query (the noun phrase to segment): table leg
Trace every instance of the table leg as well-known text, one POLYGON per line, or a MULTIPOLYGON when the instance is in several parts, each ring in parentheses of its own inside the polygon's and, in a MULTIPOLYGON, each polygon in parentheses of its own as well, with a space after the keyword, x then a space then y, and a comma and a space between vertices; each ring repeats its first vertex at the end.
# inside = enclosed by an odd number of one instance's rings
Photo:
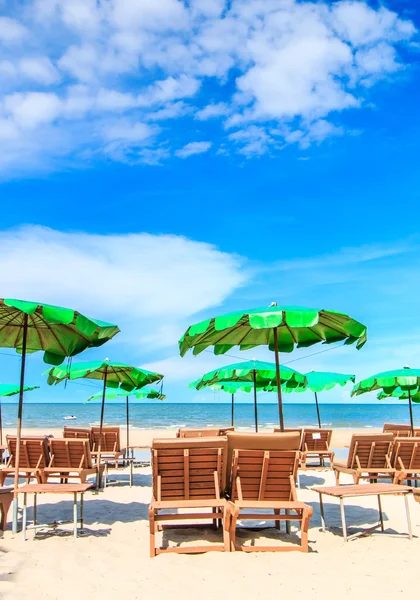
POLYGON ((13 499, 12 514, 12 534, 16 536, 18 529, 18 499, 17 497, 13 499))
POLYGON ((405 494, 404 496, 406 511, 407 520, 408 528, 408 535, 410 540, 412 540, 412 533, 411 520, 410 516, 408 498, 408 494, 405 494))
POLYGON ((325 521, 324 510, 322 494, 320 492, 319 494, 320 509, 321 521, 321 528, 324 533, 325 531, 325 521))
POLYGON ((74 529, 74 537, 77 538, 77 523, 78 519, 77 510, 77 494, 78 493, 74 492, 73 509, 74 529))
POLYGON ((27 516, 27 493, 24 493, 23 518, 22 527, 23 542, 24 541, 26 541, 26 536, 27 516))
POLYGON ((381 503, 381 499, 379 493, 377 497, 378 499, 378 504, 379 516, 379 520, 382 532, 383 530, 384 532, 384 525, 382 509, 381 503))
POLYGON ((130 463, 130 487, 134 486, 133 485, 133 460, 131 460, 130 463))
MULTIPOLYGON (((286 520, 286 534, 290 535, 291 531, 291 522, 288 520, 286 520)), ((287 508, 285 511, 286 517, 289 513, 289 511, 287 508)))
POLYGON ((82 531, 84 527, 84 494, 82 491, 80 501, 80 527, 82 531))
POLYGON ((343 498, 340 498, 340 504, 341 518, 342 522, 343 534, 344 542, 347 542, 347 535, 346 524, 345 515, 343 498))
POLYGON ((35 492, 34 497, 33 514, 33 520, 35 526, 37 523, 37 495, 35 492))

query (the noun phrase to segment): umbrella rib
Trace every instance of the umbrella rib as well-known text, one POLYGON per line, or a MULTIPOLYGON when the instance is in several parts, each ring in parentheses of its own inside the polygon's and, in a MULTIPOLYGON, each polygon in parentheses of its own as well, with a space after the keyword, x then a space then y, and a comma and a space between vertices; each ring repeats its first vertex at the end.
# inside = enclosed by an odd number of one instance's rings
MULTIPOLYGON (((50 332, 52 336, 53 336, 61 350, 63 351, 64 355, 64 356, 68 356, 68 352, 67 351, 64 347, 51 327, 44 318, 39 315, 38 314, 39 317, 46 326, 46 327, 50 332)), ((62 324, 60 325, 63 326, 67 329, 69 328, 66 325, 62 324)), ((43 346, 41 340, 41 346, 43 350, 44 350, 43 346)))

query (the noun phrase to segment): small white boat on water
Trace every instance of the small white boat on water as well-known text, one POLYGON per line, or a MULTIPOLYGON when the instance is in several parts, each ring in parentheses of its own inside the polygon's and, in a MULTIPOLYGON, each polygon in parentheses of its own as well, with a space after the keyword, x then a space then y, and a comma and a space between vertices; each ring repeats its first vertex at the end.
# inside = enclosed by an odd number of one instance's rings
POLYGON ((68 416, 64 416, 63 419, 66 420, 76 420, 77 418, 76 416, 72 415, 68 416))

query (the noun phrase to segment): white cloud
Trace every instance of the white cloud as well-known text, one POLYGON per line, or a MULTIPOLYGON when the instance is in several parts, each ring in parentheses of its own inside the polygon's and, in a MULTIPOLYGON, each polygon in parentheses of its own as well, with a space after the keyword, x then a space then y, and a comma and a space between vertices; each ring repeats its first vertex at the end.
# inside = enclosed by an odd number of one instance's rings
POLYGON ((206 106, 195 114, 195 119, 204 121, 213 118, 225 115, 229 113, 229 106, 225 103, 221 102, 216 104, 210 104, 206 106))
POLYGON ((186 144, 183 148, 179 149, 174 154, 180 158, 186 158, 193 155, 200 154, 207 152, 211 147, 213 143, 206 141, 202 141, 200 142, 193 142, 186 144))
POLYGON ((37 92, 29 92, 27 93, 17 93, 9 95, 4 98, 4 109, 6 114, 11 116, 18 125, 24 128, 35 128, 43 124, 54 120, 60 114, 61 108, 61 102, 55 93, 37 92))
POLYGON ((24 58, 20 60, 18 64, 20 73, 26 78, 45 85, 56 83, 60 80, 60 74, 48 57, 40 57, 38 58, 24 58))
POLYGON ((11 44, 19 42, 24 39, 27 34, 27 29, 20 23, 16 20, 5 16, 0 16, 0 43, 7 44, 11 44))
POLYGON ((0 256, 3 296, 26 298, 77 308, 86 314, 118 323, 123 331, 120 338, 140 344, 144 340, 154 340, 154 345, 176 344, 178 338, 186 327, 184 320, 198 312, 219 305, 236 289, 245 283, 248 277, 243 261, 240 257, 220 251, 212 245, 177 236, 140 233, 105 236, 81 233, 64 233, 41 227, 26 227, 0 233, 0 242, 3 250, 0 256))

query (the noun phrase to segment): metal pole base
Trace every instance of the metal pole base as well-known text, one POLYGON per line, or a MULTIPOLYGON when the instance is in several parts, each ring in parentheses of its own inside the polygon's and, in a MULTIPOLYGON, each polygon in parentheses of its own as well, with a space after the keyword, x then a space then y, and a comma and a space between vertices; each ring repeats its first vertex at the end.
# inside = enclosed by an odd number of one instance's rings
POLYGON ((14 498, 13 500, 12 511, 12 535, 16 535, 18 531, 18 498, 14 498))

